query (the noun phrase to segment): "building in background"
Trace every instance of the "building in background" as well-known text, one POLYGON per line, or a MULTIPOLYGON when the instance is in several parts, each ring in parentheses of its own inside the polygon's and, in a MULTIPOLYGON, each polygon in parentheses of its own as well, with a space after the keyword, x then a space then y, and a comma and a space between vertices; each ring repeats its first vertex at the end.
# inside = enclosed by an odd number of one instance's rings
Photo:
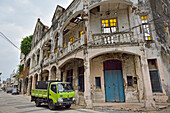
POLYGON ((19 88, 18 84, 19 85, 18 71, 13 70, 13 71, 10 77, 11 81, 11 87, 14 88, 19 88))
POLYGON ((3 81, 1 85, 1 90, 2 88, 5 92, 6 86, 6 81, 3 81))
POLYGON ((54 13, 52 20, 52 24, 49 28, 38 19, 34 30, 31 50, 29 54, 21 59, 21 64, 25 68, 19 77, 21 86, 22 93, 26 93, 30 96, 31 89, 34 89, 37 81, 58 80, 71 82, 76 92, 76 99, 77 104, 86 106, 86 108, 91 108, 98 103, 117 102, 123 102, 128 103, 137 102, 139 103, 144 102, 146 107, 153 107, 156 102, 166 102, 170 93, 170 85, 168 81, 170 81, 170 48, 170 16, 170 4, 169 0, 159 0, 159 2, 155 2, 154 0, 75 0, 65 9, 58 5, 54 13), (42 71, 42 77, 41 74, 41 69, 42 71))
POLYGON ((11 87, 11 78, 7 78, 6 83, 6 87, 11 87))

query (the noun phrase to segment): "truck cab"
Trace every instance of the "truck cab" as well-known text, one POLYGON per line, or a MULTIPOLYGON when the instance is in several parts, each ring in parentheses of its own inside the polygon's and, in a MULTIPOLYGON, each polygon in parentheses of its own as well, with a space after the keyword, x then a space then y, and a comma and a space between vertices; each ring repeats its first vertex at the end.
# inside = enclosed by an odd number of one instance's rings
POLYGON ((71 84, 72 83, 66 82, 50 81, 38 81, 36 84, 36 89, 32 89, 31 92, 31 101, 35 101, 35 104, 37 107, 41 105, 41 103, 47 103, 50 109, 54 109, 58 106, 65 106, 66 108, 70 108, 71 104, 75 104, 75 92, 71 84))

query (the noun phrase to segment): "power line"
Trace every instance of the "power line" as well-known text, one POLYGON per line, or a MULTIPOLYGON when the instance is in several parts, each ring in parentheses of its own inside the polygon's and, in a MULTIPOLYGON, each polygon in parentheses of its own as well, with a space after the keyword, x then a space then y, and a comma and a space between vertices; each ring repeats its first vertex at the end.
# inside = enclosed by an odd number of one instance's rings
POLYGON ((0 33, 1 35, 0 36, 5 39, 10 43, 16 48, 19 50, 20 50, 14 43, 1 32, 0 33))

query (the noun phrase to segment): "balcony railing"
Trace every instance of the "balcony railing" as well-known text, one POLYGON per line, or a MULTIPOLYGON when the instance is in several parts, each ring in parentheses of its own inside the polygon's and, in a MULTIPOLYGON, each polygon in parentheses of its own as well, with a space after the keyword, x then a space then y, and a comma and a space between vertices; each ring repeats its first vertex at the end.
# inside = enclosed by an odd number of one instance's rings
POLYGON ((89 45, 96 45, 94 46, 99 45, 110 45, 121 44, 136 43, 142 42, 144 41, 143 38, 139 37, 134 37, 133 32, 120 32, 116 33, 106 33, 94 34, 92 35, 92 39, 89 43, 91 44, 89 45))
POLYGON ((60 54, 59 55, 60 57, 64 56, 69 53, 77 49, 82 45, 84 44, 84 36, 83 34, 80 38, 71 43, 70 42, 67 44, 69 45, 64 48, 60 50, 60 54))

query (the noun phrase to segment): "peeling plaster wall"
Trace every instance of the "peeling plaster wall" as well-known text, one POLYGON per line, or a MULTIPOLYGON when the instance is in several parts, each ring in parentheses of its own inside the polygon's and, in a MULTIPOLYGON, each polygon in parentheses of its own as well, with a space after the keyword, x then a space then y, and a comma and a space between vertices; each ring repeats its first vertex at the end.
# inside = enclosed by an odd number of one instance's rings
MULTIPOLYGON (((134 55, 122 54, 115 53, 113 54, 107 54, 96 57, 91 60, 91 77, 93 85, 93 101, 97 103, 98 102, 105 102, 105 92, 104 79, 104 75, 103 62, 107 60, 111 60, 115 59, 120 60, 122 61, 122 65, 123 79, 125 95, 125 102, 139 102, 138 86, 137 84, 133 84, 133 87, 128 87, 127 84, 127 76, 137 77, 135 69, 134 60, 134 55), (96 89, 95 82, 95 77, 101 77, 101 89, 96 89)), ((143 90, 142 88, 141 90, 143 90)))
POLYGON ((160 61, 162 74, 164 75, 164 78, 161 79, 163 83, 162 85, 168 97, 169 96, 170 98, 170 81, 169 83, 170 79, 170 53, 169 55, 164 51, 162 49, 161 56, 161 60, 160 61))
POLYGON ((133 84, 133 87, 128 87, 127 82, 127 76, 137 77, 136 74, 135 66, 134 63, 135 63, 134 60, 134 56, 125 54, 125 56, 124 54, 122 58, 123 72, 123 79, 125 82, 124 86, 125 85, 124 89, 125 87, 125 96, 126 102, 138 102, 138 93, 137 88, 138 88, 137 84, 133 84))

